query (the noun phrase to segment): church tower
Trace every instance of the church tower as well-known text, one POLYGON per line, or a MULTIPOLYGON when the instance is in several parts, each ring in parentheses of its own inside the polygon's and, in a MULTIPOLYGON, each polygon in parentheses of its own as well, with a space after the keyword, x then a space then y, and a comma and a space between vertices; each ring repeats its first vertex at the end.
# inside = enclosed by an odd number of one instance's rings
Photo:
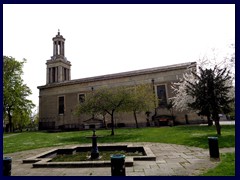
POLYGON ((47 73, 46 84, 48 84, 66 81, 71 80, 71 73, 70 69, 71 65, 70 60, 69 62, 65 56, 65 44, 65 40, 61 34, 60 36, 60 32, 58 29, 58 34, 52 39, 53 41, 53 55, 50 60, 47 60, 46 65, 47 65, 47 69, 46 71, 47 73))

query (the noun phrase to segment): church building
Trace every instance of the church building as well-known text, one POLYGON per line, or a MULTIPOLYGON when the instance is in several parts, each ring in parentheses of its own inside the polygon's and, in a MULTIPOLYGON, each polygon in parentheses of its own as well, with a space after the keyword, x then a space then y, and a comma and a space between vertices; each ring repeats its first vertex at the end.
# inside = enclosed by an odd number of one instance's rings
MULTIPOLYGON (((39 92, 39 130, 76 129, 80 129, 99 128, 103 127, 103 120, 99 118, 94 119, 89 116, 83 115, 76 116, 74 112, 78 104, 83 101, 86 94, 99 88, 104 87, 109 87, 132 86, 140 84, 151 84, 153 87, 153 92, 155 93, 156 99, 162 99, 160 100, 166 104, 159 106, 158 103, 150 115, 151 126, 155 126, 154 122, 151 121, 154 110, 159 116, 162 115, 170 116, 172 114, 167 110, 166 106, 170 98, 174 96, 171 86, 173 82, 177 82, 190 68, 196 69, 196 62, 190 62, 165 66, 118 73, 92 77, 71 80, 71 63, 65 56, 65 39, 59 32, 53 39, 53 56, 46 63, 46 85, 38 86, 39 92)), ((201 118, 195 114, 191 114, 187 112, 179 112, 174 110, 175 121, 179 124, 185 124, 186 122, 193 123, 198 121, 201 118)), ((119 113, 115 115, 115 123, 128 127, 134 127, 135 125, 134 118, 132 113, 119 113)), ((146 112, 138 114, 139 126, 146 126, 146 112)), ((110 123, 110 117, 106 117, 106 124, 110 123)))

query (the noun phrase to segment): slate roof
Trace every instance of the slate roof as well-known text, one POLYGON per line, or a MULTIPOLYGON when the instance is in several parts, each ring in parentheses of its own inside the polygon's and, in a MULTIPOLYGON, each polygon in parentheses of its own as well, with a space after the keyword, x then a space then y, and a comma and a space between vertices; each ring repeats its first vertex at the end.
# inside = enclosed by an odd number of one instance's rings
POLYGON ((38 89, 44 89, 50 87, 54 87, 68 85, 83 83, 90 82, 106 80, 115 79, 125 77, 127 77, 141 75, 154 73, 161 72, 186 68, 186 69, 193 66, 196 66, 196 62, 185 62, 187 63, 183 63, 165 66, 150 68, 137 70, 124 72, 111 74, 97 76, 84 78, 71 80, 62 82, 57 82, 49 84, 42 86, 38 86, 38 89))

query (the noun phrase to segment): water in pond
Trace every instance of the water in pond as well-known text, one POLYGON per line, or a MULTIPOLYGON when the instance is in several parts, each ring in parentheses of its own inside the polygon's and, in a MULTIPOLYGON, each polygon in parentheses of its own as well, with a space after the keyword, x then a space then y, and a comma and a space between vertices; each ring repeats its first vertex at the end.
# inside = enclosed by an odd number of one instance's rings
MULTIPOLYGON (((54 157, 51 161, 52 162, 62 162, 79 161, 91 161, 90 155, 91 157, 91 151, 87 151, 85 152, 77 152, 74 154, 59 154, 54 157)), ((103 161, 107 160, 110 160, 110 156, 114 154, 122 154, 126 156, 143 156, 143 152, 138 151, 132 152, 128 152, 121 150, 123 151, 101 151, 100 154, 100 158, 98 159, 94 159, 94 161, 99 160, 103 161)))

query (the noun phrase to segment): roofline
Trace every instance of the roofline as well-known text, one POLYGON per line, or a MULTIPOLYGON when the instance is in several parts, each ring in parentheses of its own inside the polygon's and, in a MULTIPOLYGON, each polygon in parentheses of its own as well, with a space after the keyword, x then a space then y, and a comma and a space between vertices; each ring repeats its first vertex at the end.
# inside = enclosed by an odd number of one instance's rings
POLYGON ((152 68, 143 69, 131 71, 109 74, 97 76, 84 78, 71 80, 69 81, 62 82, 58 82, 37 87, 38 89, 42 89, 54 87, 70 85, 81 83, 91 82, 96 81, 108 80, 113 79, 125 77, 135 76, 139 75, 148 74, 155 72, 165 72, 163 71, 173 70, 181 68, 189 68, 197 64, 195 63, 197 62, 186 62, 188 63, 183 63, 165 66, 158 67, 152 68))

